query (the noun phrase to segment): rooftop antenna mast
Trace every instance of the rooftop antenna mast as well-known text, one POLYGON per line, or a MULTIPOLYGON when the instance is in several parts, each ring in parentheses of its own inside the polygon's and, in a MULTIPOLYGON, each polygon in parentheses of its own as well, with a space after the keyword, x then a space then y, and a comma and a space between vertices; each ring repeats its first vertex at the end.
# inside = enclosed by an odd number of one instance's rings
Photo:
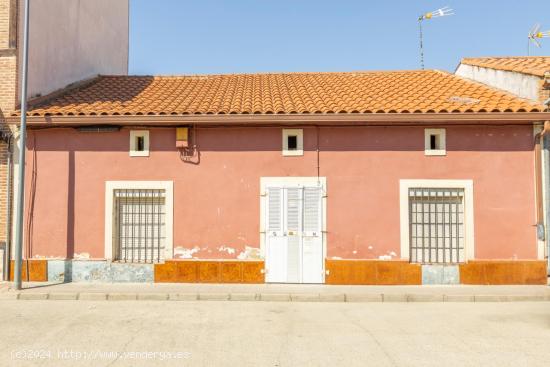
POLYGON ((418 17, 419 30, 420 40, 420 55, 421 69, 424 70, 425 68, 424 58, 423 35, 423 29, 422 24, 424 20, 430 20, 434 18, 449 16, 454 15, 453 11, 454 10, 447 6, 442 8, 441 8, 431 12, 426 13, 418 17))
POLYGON ((539 25, 541 24, 535 24, 531 30, 528 35, 528 40, 527 55, 530 56, 530 53, 531 43, 535 44, 536 48, 541 48, 542 46, 540 40, 543 38, 550 38, 550 31, 540 31, 541 26, 539 25))

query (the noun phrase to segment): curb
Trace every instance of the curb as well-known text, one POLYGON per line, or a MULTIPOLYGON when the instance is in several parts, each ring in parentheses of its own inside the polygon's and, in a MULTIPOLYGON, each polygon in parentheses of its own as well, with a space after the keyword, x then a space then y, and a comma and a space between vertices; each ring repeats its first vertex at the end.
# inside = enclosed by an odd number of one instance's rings
POLYGON ((539 294, 531 295, 502 295, 442 294, 401 294, 395 293, 387 294, 365 293, 330 294, 308 293, 120 293, 83 292, 79 293, 63 292, 42 293, 36 292, 20 292, 0 295, 0 301, 11 300, 23 300, 27 301, 38 300, 67 301, 166 301, 174 302, 207 301, 274 302, 296 302, 300 303, 309 302, 362 303, 392 303, 396 302, 403 303, 442 303, 475 302, 479 303, 500 302, 550 302, 550 294, 546 295, 539 294))

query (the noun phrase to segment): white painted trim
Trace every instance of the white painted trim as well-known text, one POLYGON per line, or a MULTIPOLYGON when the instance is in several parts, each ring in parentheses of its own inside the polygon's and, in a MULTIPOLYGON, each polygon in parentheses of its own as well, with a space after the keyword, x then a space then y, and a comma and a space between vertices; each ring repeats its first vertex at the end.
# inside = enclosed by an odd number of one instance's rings
POLYGON ((150 139, 148 130, 130 130, 130 144, 129 155, 132 157, 148 157, 150 153, 149 154, 150 146, 150 139), (144 137, 144 151, 137 151, 136 142, 137 137, 144 137))
POLYGON ((325 281, 325 260, 327 256, 327 182, 326 177, 260 177, 260 253, 262 258, 265 259, 266 241, 266 212, 267 204, 266 200, 267 196, 266 187, 308 187, 320 185, 323 190, 322 205, 322 231, 323 253, 323 284, 325 281))
POLYGON ((113 237, 113 212, 114 190, 121 189, 159 189, 165 191, 165 206, 166 210, 165 225, 166 234, 165 245, 165 259, 173 259, 173 222, 174 206, 173 181, 105 181, 105 259, 112 260, 114 256, 113 237))
POLYGON ((304 153, 303 148, 303 129, 282 129, 282 156, 303 156, 304 153), (288 137, 293 135, 297 135, 297 150, 288 150, 288 137))
MULTIPOLYGON (((543 217, 543 223, 545 230, 545 237, 547 237, 549 232, 546 227, 547 219, 546 210, 547 212, 547 207, 546 198, 548 194, 546 189, 547 185, 546 172, 547 168, 547 164, 543 144, 540 145, 541 153, 541 162, 542 167, 541 171, 542 187, 543 217)), ((546 255, 546 250, 547 248, 545 240, 539 240, 538 235, 538 227, 535 233, 535 237, 537 245, 537 258, 540 260, 544 260, 546 255)), ((537 197, 537 181, 536 173, 537 167, 535 165, 534 169, 534 182, 535 186, 534 190, 535 194, 535 217, 538 216, 537 209, 538 198, 537 197)), ((533 124, 533 140, 536 135, 542 132, 543 128, 543 124, 533 124)), ((533 164, 536 165, 535 159, 533 164)))
POLYGON ((435 129, 424 129, 425 141, 425 156, 446 156, 446 129, 442 128, 435 129), (434 150, 430 148, 430 135, 439 135, 440 139, 441 149, 434 150))
POLYGON ((465 211, 464 215, 465 235, 465 260, 471 260, 475 259, 474 216, 474 203, 473 180, 450 180, 428 179, 424 180, 420 179, 402 179, 400 182, 400 212, 401 258, 408 261, 410 259, 409 246, 409 211, 408 194, 410 188, 455 188, 464 189, 464 194, 465 200, 464 205, 465 211))

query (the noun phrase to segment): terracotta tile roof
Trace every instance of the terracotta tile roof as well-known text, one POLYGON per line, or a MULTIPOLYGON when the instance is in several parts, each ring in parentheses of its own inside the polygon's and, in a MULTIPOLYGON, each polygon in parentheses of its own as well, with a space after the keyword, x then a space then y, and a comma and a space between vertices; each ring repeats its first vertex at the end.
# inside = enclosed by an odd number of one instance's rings
POLYGON ((463 64, 506 71, 510 71, 542 77, 548 72, 550 72, 550 57, 490 57, 486 58, 464 58, 461 63, 463 64))
POLYGON ((448 73, 437 71, 398 71, 390 72, 306 73, 256 74, 193 76, 163 77, 133 76, 101 76, 87 85, 47 99, 44 103, 31 109, 29 116, 150 115, 229 114, 385 113, 490 112, 536 112, 543 110, 541 106, 475 82, 469 81, 448 73))

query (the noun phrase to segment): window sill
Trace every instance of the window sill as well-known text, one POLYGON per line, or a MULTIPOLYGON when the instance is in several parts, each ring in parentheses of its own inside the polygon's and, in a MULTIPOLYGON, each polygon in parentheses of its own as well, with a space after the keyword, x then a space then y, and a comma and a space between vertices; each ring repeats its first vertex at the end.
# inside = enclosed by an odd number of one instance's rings
POLYGON ((284 156, 303 156, 304 154, 303 150, 296 150, 294 151, 283 151, 282 154, 284 156))
POLYGON ((425 150, 425 155, 428 156, 446 156, 446 150, 425 150))

